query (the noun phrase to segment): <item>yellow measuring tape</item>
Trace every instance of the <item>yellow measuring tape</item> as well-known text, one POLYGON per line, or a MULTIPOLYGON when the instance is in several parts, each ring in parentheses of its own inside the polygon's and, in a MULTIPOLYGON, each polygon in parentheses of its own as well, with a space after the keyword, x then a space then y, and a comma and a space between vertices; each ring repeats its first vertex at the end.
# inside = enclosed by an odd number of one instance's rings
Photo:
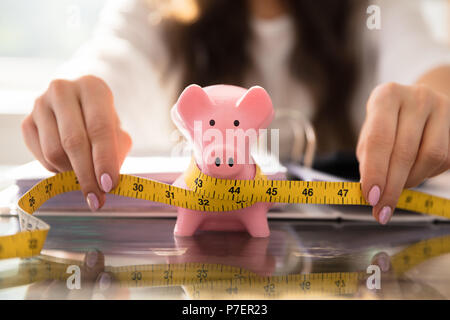
MULTIPOLYGON (((115 286, 130 288, 157 287, 171 288, 182 285, 189 297, 195 299, 263 299, 267 298, 276 299, 290 299, 319 296, 348 296, 357 293, 360 287, 365 288, 367 278, 371 275, 364 271, 356 272, 303 273, 297 274, 262 276, 240 267, 217 264, 196 262, 192 263, 116 266, 106 266, 97 272, 106 272, 110 274, 115 286)), ((53 280, 66 281, 73 273, 68 271, 68 267, 75 265, 80 267, 82 276, 85 271, 82 261, 65 259, 43 255, 36 258, 22 260, 17 274, 2 276, 0 271, 0 289, 10 288, 47 280, 53 280)), ((392 272, 395 276, 399 277, 412 268, 428 260, 441 255, 450 253, 450 235, 421 241, 408 247, 393 255, 390 259, 392 272)))
MULTIPOLYGON (((110 193, 122 196, 142 199, 195 210, 224 214, 228 211, 245 208, 257 202, 302 203, 313 204, 356 205, 368 205, 362 194, 360 183, 346 182, 306 181, 269 180, 263 176, 257 166, 256 178, 252 180, 231 180, 219 179, 203 174, 192 161, 189 168, 185 174, 185 180, 189 190, 184 189, 156 181, 129 175, 121 175, 117 186, 110 193)), ((44 244, 50 226, 32 215, 45 201, 59 194, 81 189, 73 171, 57 174, 38 183, 22 196, 18 202, 20 227, 22 231, 13 235, 4 236, 0 237, 0 259, 15 257, 26 257, 39 254, 44 244)), ((450 218, 450 200, 412 190, 403 190, 397 205, 397 208, 433 215, 450 218)))

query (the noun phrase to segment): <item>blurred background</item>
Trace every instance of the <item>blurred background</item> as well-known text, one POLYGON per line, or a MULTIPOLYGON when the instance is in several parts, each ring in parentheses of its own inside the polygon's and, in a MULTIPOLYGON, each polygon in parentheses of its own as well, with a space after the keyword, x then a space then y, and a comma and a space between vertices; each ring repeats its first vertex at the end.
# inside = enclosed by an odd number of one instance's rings
POLYGON ((36 1, 20 0, 1 0, 0 5, 0 148, 0 166, 5 166, 21 164, 34 159, 22 141, 20 126, 21 122, 25 115, 31 111, 36 97, 41 94, 60 65, 72 55, 91 35, 100 11, 106 0, 40 0, 36 1))
MULTIPOLYGON (((98 16, 106 0, 40 0, 36 1, 20 0, 1 0, 0 5, 0 158, 0 167, 4 168, 24 163, 33 159, 32 155, 27 151, 22 139, 20 128, 21 122, 25 115, 31 111, 35 99, 47 86, 53 75, 64 61, 70 58, 74 53, 91 35, 95 27, 98 16)), ((424 16, 434 37, 440 42, 450 44, 450 0, 411 0, 421 2, 424 16)))

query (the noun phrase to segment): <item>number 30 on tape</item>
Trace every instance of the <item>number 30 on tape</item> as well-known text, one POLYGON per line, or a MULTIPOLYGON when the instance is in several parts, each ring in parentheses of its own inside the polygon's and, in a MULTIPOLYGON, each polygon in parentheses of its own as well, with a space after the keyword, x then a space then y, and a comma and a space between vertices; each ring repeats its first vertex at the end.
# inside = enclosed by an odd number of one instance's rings
MULTIPOLYGON (((229 180, 213 178, 202 173, 195 167, 186 174, 186 181, 190 191, 163 183, 130 175, 120 175, 119 183, 110 193, 122 196, 142 199, 195 210, 205 211, 205 214, 224 214, 228 211, 244 208, 258 202, 301 203, 318 204, 351 205, 368 205, 362 194, 360 183, 344 182, 269 180, 265 178, 250 180, 229 180)), ((15 234, 0 237, 0 259, 16 257, 26 257, 39 254, 44 244, 50 226, 32 215, 45 201, 59 194, 81 189, 73 171, 67 171, 43 180, 38 183, 19 199, 18 203, 20 227, 22 231, 15 234)), ((398 203, 397 208, 438 216, 450 219, 450 200, 419 192, 405 189, 401 195, 398 203)))

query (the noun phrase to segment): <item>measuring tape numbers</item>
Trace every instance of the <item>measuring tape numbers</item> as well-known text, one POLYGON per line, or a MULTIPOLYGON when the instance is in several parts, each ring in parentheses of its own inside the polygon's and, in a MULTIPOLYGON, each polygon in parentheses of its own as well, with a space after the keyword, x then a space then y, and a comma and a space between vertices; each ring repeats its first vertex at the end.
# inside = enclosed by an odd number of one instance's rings
MULTIPOLYGON (((364 271, 346 272, 319 272, 264 276, 255 273, 244 268, 214 263, 193 262, 193 263, 161 264, 114 266, 105 266, 101 272, 106 272, 111 275, 114 285, 125 288, 146 288, 151 287, 170 288, 182 286, 189 298, 196 299, 291 299, 320 296, 350 296, 358 293, 359 288, 365 287, 367 278, 371 275, 364 271)), ((21 260, 18 274, 1 277, 0 271, 0 289, 10 288, 48 280, 66 281, 71 274, 67 271, 69 267, 76 265, 83 269, 83 261, 64 259, 50 256, 42 255, 35 258, 21 260)), ((391 269, 396 277, 400 277, 409 270, 435 257, 450 253, 450 235, 424 240, 406 247, 390 257, 391 269)))
MULTIPOLYGON (((194 210, 203 211, 207 214, 225 214, 229 211, 246 208, 257 202, 350 205, 368 205, 363 196, 360 183, 350 182, 269 180, 261 173, 258 166, 254 180, 235 180, 219 179, 206 175, 199 170, 195 163, 191 162, 189 169, 184 174, 186 184, 190 190, 177 187, 164 183, 131 175, 121 174, 117 185, 110 193, 122 196, 146 200, 194 210)), ((18 212, 21 231, 15 234, 0 237, 0 259, 16 257, 27 257, 39 254, 44 244, 50 226, 32 215, 46 200, 62 193, 80 190, 80 186, 74 172, 70 171, 57 174, 38 183, 18 200, 18 212)), ((443 217, 450 219, 450 200, 417 191, 405 189, 402 193, 397 204, 397 208, 443 217)))

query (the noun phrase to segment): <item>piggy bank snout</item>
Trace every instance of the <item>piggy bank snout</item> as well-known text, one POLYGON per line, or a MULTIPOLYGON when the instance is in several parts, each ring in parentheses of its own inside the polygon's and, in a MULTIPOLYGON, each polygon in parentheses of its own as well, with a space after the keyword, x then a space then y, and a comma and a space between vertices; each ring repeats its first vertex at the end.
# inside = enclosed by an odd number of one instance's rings
POLYGON ((206 165, 208 172, 213 175, 219 177, 231 177, 238 174, 242 169, 243 164, 245 164, 244 158, 244 154, 238 150, 232 148, 227 146, 217 146, 206 151, 204 155, 204 161, 206 165))

